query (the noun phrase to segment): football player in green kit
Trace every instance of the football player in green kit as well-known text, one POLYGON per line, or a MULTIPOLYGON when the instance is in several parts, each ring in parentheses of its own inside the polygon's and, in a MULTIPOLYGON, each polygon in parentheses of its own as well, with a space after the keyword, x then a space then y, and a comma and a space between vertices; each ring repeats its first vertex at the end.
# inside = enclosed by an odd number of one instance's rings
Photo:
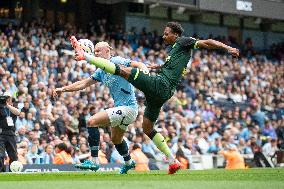
POLYGON ((183 30, 182 26, 176 22, 168 22, 164 30, 163 39, 166 44, 171 46, 171 48, 166 59, 165 64, 160 67, 160 70, 156 76, 151 75, 146 71, 111 63, 110 61, 102 58, 95 57, 84 52, 80 46, 76 38, 73 35, 70 40, 75 51, 75 58, 77 61, 81 60, 85 60, 111 74, 119 75, 124 78, 134 86, 145 94, 146 100, 146 107, 142 124, 144 133, 153 141, 160 151, 161 151, 166 155, 169 160, 169 168, 168 173, 173 174, 180 169, 180 163, 175 158, 167 145, 163 136, 154 129, 154 124, 158 117, 161 108, 166 101, 172 97, 187 65, 189 63, 192 53, 192 49, 200 48, 213 49, 222 49, 237 57, 239 56, 239 50, 226 45, 220 42, 211 39, 203 40, 198 40, 191 37, 182 37, 183 30))

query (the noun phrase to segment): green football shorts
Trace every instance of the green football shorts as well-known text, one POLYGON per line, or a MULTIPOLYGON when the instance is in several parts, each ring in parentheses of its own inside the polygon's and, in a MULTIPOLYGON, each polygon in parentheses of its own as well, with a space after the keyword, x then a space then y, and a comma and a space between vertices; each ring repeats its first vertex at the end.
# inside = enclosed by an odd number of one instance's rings
POLYGON ((139 70, 138 68, 133 68, 131 71, 131 75, 129 76, 128 81, 135 87, 143 92, 146 98, 146 102, 145 103, 146 107, 145 111, 144 116, 154 123, 157 119, 161 108, 166 101, 173 95, 174 91, 174 90, 171 89, 170 84, 165 78, 159 75, 151 76, 148 72, 139 70))

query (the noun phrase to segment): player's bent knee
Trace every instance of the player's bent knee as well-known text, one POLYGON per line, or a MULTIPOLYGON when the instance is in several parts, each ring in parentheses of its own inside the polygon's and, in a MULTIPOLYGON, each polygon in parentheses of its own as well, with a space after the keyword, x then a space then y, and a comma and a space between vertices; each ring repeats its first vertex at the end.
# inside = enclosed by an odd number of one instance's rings
POLYGON ((143 131, 149 138, 151 134, 151 131, 144 131, 146 130, 143 131))
POLYGON ((143 128, 143 132, 148 136, 150 135, 153 129, 154 128, 143 128))
POLYGON ((87 127, 97 127, 96 122, 96 120, 95 119, 91 117, 91 119, 90 117, 87 123, 87 127))
POLYGON ((123 139, 119 137, 114 137, 116 136, 112 137, 111 137, 113 144, 120 144, 121 143, 123 139))

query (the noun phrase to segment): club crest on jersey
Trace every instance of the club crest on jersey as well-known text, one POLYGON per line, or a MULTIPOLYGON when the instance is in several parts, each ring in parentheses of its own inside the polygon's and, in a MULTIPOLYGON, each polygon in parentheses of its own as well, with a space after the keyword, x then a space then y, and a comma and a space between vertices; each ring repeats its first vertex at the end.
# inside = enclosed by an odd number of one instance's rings
POLYGON ((166 58, 166 62, 170 60, 171 56, 169 56, 166 58))

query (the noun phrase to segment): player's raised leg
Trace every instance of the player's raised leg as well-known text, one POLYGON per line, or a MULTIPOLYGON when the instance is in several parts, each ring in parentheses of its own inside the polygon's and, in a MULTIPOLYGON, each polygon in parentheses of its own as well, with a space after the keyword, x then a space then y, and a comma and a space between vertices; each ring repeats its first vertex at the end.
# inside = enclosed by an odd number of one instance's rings
MULTIPOLYGON (((118 75, 122 77, 127 80, 128 80, 131 75, 133 75, 133 79, 136 73, 139 73, 139 69, 138 68, 126 67, 125 66, 112 63, 110 60, 94 56, 87 53, 86 54, 78 41, 75 36, 71 36, 70 40, 73 48, 74 48, 75 52, 75 59, 78 61, 85 60, 89 62, 90 64, 94 65, 99 68, 100 68, 106 72, 111 74, 118 75)), ((132 83, 136 88, 140 88, 133 83, 132 83)), ((144 85, 139 85, 142 86, 146 86, 144 85)))
POLYGON ((78 41, 75 36, 71 36, 70 40, 73 48, 74 48, 75 52, 75 59, 78 61, 85 60, 103 70, 109 73, 114 74, 115 74, 118 66, 117 65, 112 63, 108 60, 103 58, 97 57, 94 56, 84 52, 83 49, 78 41))

